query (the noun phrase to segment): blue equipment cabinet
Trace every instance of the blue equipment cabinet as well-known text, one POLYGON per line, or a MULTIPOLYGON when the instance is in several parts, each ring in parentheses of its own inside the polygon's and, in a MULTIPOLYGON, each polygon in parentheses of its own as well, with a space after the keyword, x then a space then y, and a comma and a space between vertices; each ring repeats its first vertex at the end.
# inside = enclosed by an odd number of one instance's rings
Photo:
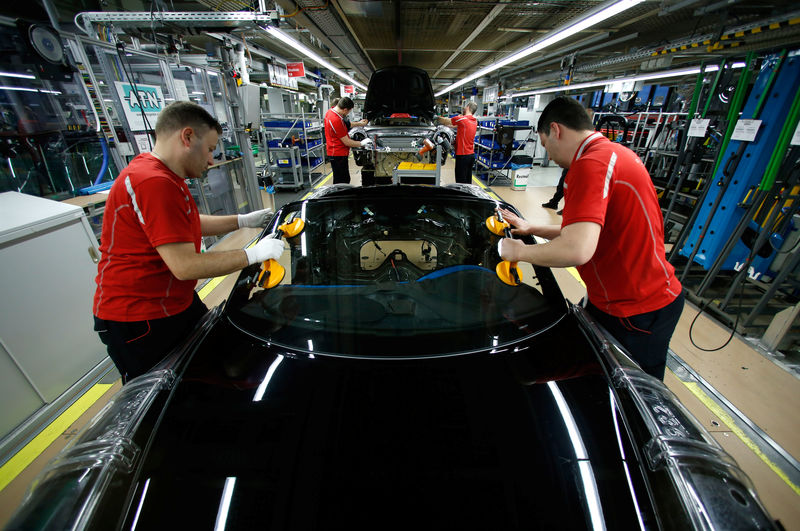
MULTIPOLYGON (((754 142, 747 142, 737 166, 732 176, 725 175, 725 169, 732 163, 731 158, 739 151, 742 141, 732 140, 726 148, 710 188, 680 253, 690 259, 699 243, 699 248, 694 255, 693 261, 708 270, 719 255, 744 214, 745 210, 738 207, 750 190, 758 186, 763 176, 798 88, 800 84, 800 50, 789 53, 781 66, 778 56, 772 56, 765 60, 741 115, 741 119, 758 119, 763 120, 754 142), (767 89, 769 93, 759 116, 755 116, 758 101, 767 89), (771 74, 778 68, 777 76, 770 87, 769 81, 771 74), (708 229, 704 231, 704 226, 708 221, 708 229)), ((740 240, 722 265, 721 270, 733 270, 748 256, 750 249, 740 240)), ((754 271, 764 273, 774 257, 773 253, 768 257, 758 257, 752 264, 754 271)))

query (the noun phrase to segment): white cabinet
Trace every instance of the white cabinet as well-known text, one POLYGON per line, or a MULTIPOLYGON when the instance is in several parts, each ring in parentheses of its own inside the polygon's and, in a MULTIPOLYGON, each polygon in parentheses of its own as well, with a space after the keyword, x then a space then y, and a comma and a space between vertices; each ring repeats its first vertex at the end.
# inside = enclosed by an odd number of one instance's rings
POLYGON ((3 268, 0 283, 0 398, 0 440, 7 435, 39 409, 53 402, 106 358, 106 350, 93 329, 92 305, 97 267, 94 259, 99 258, 98 243, 81 208, 76 206, 15 192, 0 193, 0 264, 3 268))

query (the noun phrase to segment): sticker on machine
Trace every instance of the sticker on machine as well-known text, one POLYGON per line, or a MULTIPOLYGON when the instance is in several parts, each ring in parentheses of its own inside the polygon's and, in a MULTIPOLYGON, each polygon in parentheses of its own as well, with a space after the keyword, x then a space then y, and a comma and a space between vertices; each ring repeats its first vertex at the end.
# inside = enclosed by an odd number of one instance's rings
POLYGON ((165 100, 160 86, 140 84, 133 85, 129 83, 116 81, 115 86, 120 99, 131 131, 139 131, 152 130, 155 125, 157 116, 165 106, 165 100), (148 124, 144 123, 146 117, 148 124))
POLYGON ((744 119, 740 119, 737 123, 730 140, 736 140, 748 142, 754 141, 761 124, 761 120, 744 119))
POLYGON ((696 137, 703 138, 706 136, 706 132, 710 122, 710 119, 692 119, 690 123, 688 134, 689 137, 696 137))

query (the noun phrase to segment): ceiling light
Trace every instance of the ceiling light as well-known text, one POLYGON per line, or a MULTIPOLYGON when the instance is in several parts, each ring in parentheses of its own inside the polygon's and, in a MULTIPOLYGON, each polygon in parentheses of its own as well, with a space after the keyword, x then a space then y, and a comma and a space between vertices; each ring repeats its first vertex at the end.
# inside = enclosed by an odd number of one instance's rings
POLYGON ((272 26, 270 26, 264 29, 269 34, 303 54, 320 65, 330 70, 343 79, 350 82, 355 86, 363 90, 368 88, 341 70, 333 66, 307 47, 281 30, 272 26))
POLYGON ((460 86, 509 64, 517 61, 599 23, 628 9, 642 2, 644 0, 619 0, 608 3, 587 15, 579 19, 553 31, 531 45, 512 54, 500 61, 477 71, 461 80, 436 93, 437 97, 451 91, 460 86))
POLYGON ((60 91, 48 90, 35 88, 21 87, 4 86, 0 86, 0 90, 19 91, 34 92, 51 94, 60 95, 61 93, 60 91))
MULTIPOLYGON (((700 73, 701 69, 699 67, 690 67, 625 77, 605 79, 546 88, 512 94, 511 97, 521 97, 549 93, 575 90, 607 85, 613 83, 617 83, 643 81, 690 75, 700 73)), ((719 65, 709 65, 704 68, 704 72, 713 72, 719 70, 719 65)), ((746 64, 737 62, 731 65, 732 68, 743 68, 746 64)))
POLYGON ((11 77, 15 78, 32 79, 36 79, 36 77, 32 75, 26 74, 22 74, 10 72, 0 72, 0 77, 11 77))

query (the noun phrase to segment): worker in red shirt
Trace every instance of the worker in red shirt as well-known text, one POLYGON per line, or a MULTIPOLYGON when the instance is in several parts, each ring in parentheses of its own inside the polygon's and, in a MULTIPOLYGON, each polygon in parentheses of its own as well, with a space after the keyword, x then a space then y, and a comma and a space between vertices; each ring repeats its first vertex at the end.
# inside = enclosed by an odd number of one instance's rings
POLYGON ((544 108, 538 123, 538 134, 550 158, 563 168, 569 168, 564 185, 565 203, 561 225, 532 225, 510 212, 501 210, 506 220, 516 227, 511 233, 536 235, 551 240, 545 244, 527 245, 520 240, 505 238, 498 244, 502 259, 553 267, 576 266, 587 287, 588 301, 587 310, 624 346, 645 372, 663 380, 668 345, 684 306, 682 287, 665 255, 662 214, 650 176, 638 156, 628 148, 610 141, 594 129, 582 105, 573 98, 557 97, 544 108))
POLYGON ((456 127, 455 179, 457 183, 470 184, 472 180, 472 172, 474 165, 475 158, 474 153, 474 140, 477 129, 477 121, 473 114, 477 108, 477 104, 470 101, 463 108, 463 114, 451 118, 441 117, 437 117, 438 123, 451 127, 456 127))
MULTIPOLYGON (((350 184, 348 156, 351 147, 367 147, 371 144, 371 140, 365 139, 360 142, 352 139, 348 135, 349 128, 346 119, 354 106, 353 100, 348 97, 342 97, 326 114, 324 119, 325 125, 326 150, 333 174, 333 184, 345 183, 350 184)), ((353 127, 366 125, 367 120, 352 123, 353 127)), ((365 186, 373 184, 373 182, 361 183, 365 186)))
POLYGON ((93 310, 96 330, 125 382, 148 371, 188 335, 208 310, 195 291, 196 280, 224 275, 282 255, 283 243, 278 239, 264 238, 250 248, 242 250, 200 252, 201 236, 222 234, 244 227, 261 228, 271 219, 272 211, 267 209, 239 215, 213 216, 200 214, 185 181, 189 178, 200 178, 213 161, 212 155, 222 131, 220 124, 203 107, 190 102, 180 101, 168 105, 159 115, 155 130, 156 142, 152 152, 139 154, 124 168, 111 187, 105 208, 93 310))

